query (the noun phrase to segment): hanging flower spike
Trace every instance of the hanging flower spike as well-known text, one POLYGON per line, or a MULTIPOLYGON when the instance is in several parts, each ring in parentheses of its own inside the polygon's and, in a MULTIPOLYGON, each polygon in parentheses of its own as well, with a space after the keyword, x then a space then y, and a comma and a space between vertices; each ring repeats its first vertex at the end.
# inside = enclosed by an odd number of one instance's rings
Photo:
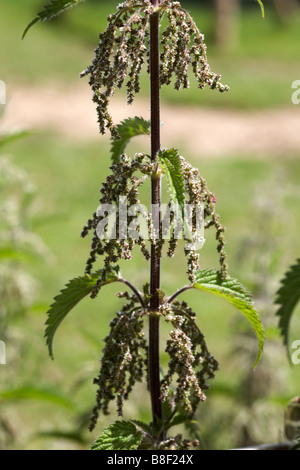
POLYGON ((179 2, 168 0, 162 1, 158 7, 154 7, 149 0, 128 0, 117 7, 117 12, 108 17, 108 25, 106 31, 99 35, 100 39, 93 62, 86 70, 81 73, 81 78, 89 74, 90 78, 89 83, 93 91, 93 100, 96 104, 100 131, 103 135, 108 129, 114 139, 118 140, 120 137, 108 109, 110 99, 114 94, 117 88, 122 88, 127 77, 127 103, 132 104, 135 95, 140 89, 140 75, 143 66, 147 61, 149 73, 149 19, 152 14, 159 12, 160 16, 166 15, 168 23, 161 37, 161 62, 160 79, 161 85, 170 84, 173 76, 175 77, 175 89, 189 88, 188 71, 190 65, 200 88, 208 86, 221 92, 228 91, 228 87, 220 83, 220 75, 213 73, 208 64, 203 36, 187 11, 182 8, 179 2))

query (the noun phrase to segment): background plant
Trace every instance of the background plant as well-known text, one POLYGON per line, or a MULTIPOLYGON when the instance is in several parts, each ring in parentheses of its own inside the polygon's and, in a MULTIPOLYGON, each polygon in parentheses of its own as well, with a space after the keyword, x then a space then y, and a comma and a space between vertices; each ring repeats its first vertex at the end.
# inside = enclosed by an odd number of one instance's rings
POLYGON ((211 434, 216 434, 216 429, 223 423, 235 423, 229 428, 239 448, 257 445, 258 442, 279 442, 284 439, 282 406, 286 405, 290 398, 290 389, 289 376, 286 359, 278 332, 276 313, 277 308, 274 302, 281 273, 294 251, 290 237, 285 237, 287 225, 291 234, 295 232, 295 221, 291 213, 286 210, 290 199, 299 200, 299 191, 297 186, 291 184, 283 167, 268 176, 267 180, 257 181, 253 190, 252 211, 252 229, 250 233, 242 231, 235 255, 242 269, 246 268, 245 278, 250 286, 256 301, 257 308, 263 313, 266 338, 263 357, 257 370, 253 373, 250 367, 255 357, 253 348, 254 344, 251 330, 237 317, 232 323, 231 327, 233 336, 231 356, 234 358, 231 365, 233 374, 238 371, 239 382, 232 385, 225 383, 216 386, 214 390, 215 394, 213 402, 218 403, 222 402, 223 406, 217 406, 217 414, 210 402, 203 412, 205 416, 214 416, 203 437, 209 441, 211 434), (278 188, 275 192, 272 188, 278 188))
POLYGON ((36 291, 38 287, 38 281, 30 272, 30 267, 36 264, 45 263, 48 267, 53 265, 53 256, 41 238, 32 230, 32 223, 38 211, 38 207, 36 199, 36 191, 26 171, 14 163, 11 155, 4 153, 4 149, 15 141, 22 140, 29 135, 27 131, 0 133, 0 226, 1 230, 0 243, 0 332, 1 340, 5 341, 7 348, 7 364, 1 367, 1 376, 2 380, 0 392, 1 411, 0 416, 0 446, 1 450, 15 448, 23 439, 26 432, 26 427, 19 418, 15 410, 20 402, 24 401, 28 403, 32 401, 48 403, 71 408, 71 403, 59 390, 55 390, 45 382, 36 383, 31 377, 38 373, 40 365, 31 360, 33 352, 38 346, 35 335, 29 330, 24 335, 24 321, 29 322, 33 309, 37 312, 42 308, 36 301, 36 291), (14 378, 17 372, 18 379, 14 378))

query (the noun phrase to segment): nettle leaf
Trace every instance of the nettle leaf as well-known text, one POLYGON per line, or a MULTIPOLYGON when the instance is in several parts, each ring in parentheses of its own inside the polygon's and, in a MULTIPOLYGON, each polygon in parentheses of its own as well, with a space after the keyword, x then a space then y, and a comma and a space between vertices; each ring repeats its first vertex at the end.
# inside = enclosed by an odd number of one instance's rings
POLYGON ((131 138, 140 135, 150 135, 150 122, 140 117, 135 117, 126 119, 117 125, 117 129, 120 139, 118 140, 112 138, 111 143, 111 149, 112 159, 113 163, 117 163, 124 152, 131 138))
POLYGON ((264 5, 262 1, 263 0, 257 0, 261 8, 262 16, 264 19, 265 15, 264 5))
POLYGON ((104 430, 103 434, 91 445, 91 450, 136 450, 141 443, 143 436, 142 432, 137 430, 135 425, 129 421, 117 421, 104 430))
POLYGON ((284 277, 281 281, 282 287, 277 291, 275 303, 281 305, 276 313, 279 318, 279 327, 284 341, 284 345, 288 347, 289 341, 289 333, 291 318, 294 311, 300 299, 300 259, 298 259, 296 264, 290 267, 284 277))
POLYGON ((172 427, 177 426, 182 424, 191 423, 193 422, 192 418, 185 413, 181 413, 177 415, 172 419, 172 421, 167 425, 167 429, 169 429, 172 427))
POLYGON ((228 276, 224 281, 217 270, 213 269, 205 269, 197 272, 194 288, 215 294, 222 297, 236 307, 248 320, 255 331, 259 342, 259 352, 254 367, 255 368, 259 361, 262 353, 264 342, 264 330, 258 313, 254 307, 252 298, 242 284, 238 281, 228 276))
POLYGON ((150 425, 138 420, 129 420, 138 428, 139 428, 150 435, 151 435, 152 431, 152 430, 150 425))
POLYGON ((50 3, 46 5, 42 11, 38 13, 36 17, 26 28, 23 34, 23 39, 27 33, 32 26, 38 22, 48 21, 51 20, 67 10, 78 5, 79 4, 86 0, 50 0, 50 3))
POLYGON ((158 160, 160 163, 162 169, 167 178, 171 197, 174 204, 179 204, 184 212, 185 196, 185 184, 184 177, 182 173, 182 167, 181 163, 180 158, 176 149, 167 149, 165 150, 161 150, 158 154, 158 160))
MULTIPOLYGON (((48 317, 46 324, 47 326, 45 334, 46 340, 49 350, 49 354, 53 359, 53 341, 56 331, 69 312, 86 296, 91 293, 102 273, 101 270, 90 276, 86 275, 74 279, 68 282, 65 288, 61 291, 59 295, 54 298, 54 302, 47 313, 48 317)), ((120 280, 120 274, 117 266, 112 273, 108 275, 107 279, 102 285, 106 285, 120 280)))

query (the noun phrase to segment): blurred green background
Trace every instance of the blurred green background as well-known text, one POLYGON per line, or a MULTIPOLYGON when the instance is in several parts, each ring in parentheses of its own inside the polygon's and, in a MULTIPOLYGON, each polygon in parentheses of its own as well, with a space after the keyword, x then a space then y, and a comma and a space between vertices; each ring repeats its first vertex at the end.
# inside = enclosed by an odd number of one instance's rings
MULTIPOLYGON (((52 124, 35 126, 27 136, 0 147, 0 295, 0 337, 7 345, 7 365, 0 365, 0 449, 88 449, 89 444, 115 416, 101 417, 97 430, 91 436, 87 431, 89 415, 94 403, 96 390, 91 381, 98 374, 100 353, 110 320, 120 304, 114 287, 107 287, 95 302, 88 298, 72 312, 60 328, 55 341, 55 363, 49 359, 43 337, 46 312, 53 298, 68 280, 83 273, 90 243, 80 238, 81 229, 97 206, 100 186, 109 171, 109 139, 96 133, 78 138, 77 130, 84 126, 86 118, 83 111, 75 130, 68 121, 73 109, 81 106, 81 90, 86 89, 85 100, 91 98, 87 80, 79 82, 79 73, 91 62, 98 35, 106 26, 106 18, 118 2, 91 0, 49 23, 39 24, 21 41, 23 30, 45 2, 38 0, 0 0, 0 79, 7 84, 7 106, 0 105, 5 133, 20 128, 32 128, 32 116, 41 121, 49 114, 49 102, 61 103, 55 108, 52 124), (13 117, 5 121, 14 103, 13 117)), ((256 372, 252 371, 257 345, 254 336, 232 308, 206 294, 192 293, 184 296, 198 313, 199 326, 205 334, 210 350, 220 362, 220 370, 197 417, 204 448, 218 449, 283 440, 283 408, 300 389, 299 366, 290 367, 276 327, 274 300, 279 281, 290 264, 299 256, 300 200, 299 182, 300 168, 300 148, 277 148, 274 133, 274 151, 258 148, 255 155, 245 145, 241 152, 220 147, 213 157, 191 150, 190 142, 180 141, 180 152, 199 168, 217 198, 217 207, 226 228, 228 259, 231 275, 238 278, 252 290, 267 331, 265 355, 256 372)), ((254 0, 245 2, 226 19, 224 11, 218 18, 212 1, 183 1, 182 5, 191 12, 207 39, 208 55, 213 70, 222 73, 223 79, 232 89, 227 95, 220 95, 209 90, 199 91, 192 82, 190 90, 178 93, 170 87, 162 90, 162 109, 170 109, 178 119, 200 109, 227 115, 249 116, 248 126, 268 126, 275 114, 280 132, 288 117, 300 109, 291 103, 291 83, 300 78, 299 61, 300 12, 296 1, 291 3, 290 12, 281 9, 280 2, 266 2, 266 19, 262 20, 258 6, 254 0), (216 24, 223 24, 225 32, 221 38, 216 32, 216 24)), ((163 289, 169 293, 186 282, 183 255, 164 262, 163 289)), ((125 408, 125 417, 150 420, 149 399, 145 386, 140 385, 125 408)), ((149 266, 137 255, 133 262, 121 267, 127 277, 141 288, 148 276, 149 266)), ((202 267, 217 266, 214 240, 209 235, 201 256, 202 267)), ((149 144, 146 138, 131 143, 128 152, 147 151, 149 144)), ((293 321, 292 339, 300 339, 300 313, 298 308, 293 321)), ((144 106, 148 96, 147 74, 143 74, 141 98, 144 106)), ((122 91, 117 98, 123 112, 132 115, 132 110, 125 107, 125 96, 122 91)), ((219 136, 212 119, 209 139, 218 145, 219 136)), ((162 345, 168 333, 162 330, 162 345)), ((299 125, 289 132, 299 133, 299 125)))

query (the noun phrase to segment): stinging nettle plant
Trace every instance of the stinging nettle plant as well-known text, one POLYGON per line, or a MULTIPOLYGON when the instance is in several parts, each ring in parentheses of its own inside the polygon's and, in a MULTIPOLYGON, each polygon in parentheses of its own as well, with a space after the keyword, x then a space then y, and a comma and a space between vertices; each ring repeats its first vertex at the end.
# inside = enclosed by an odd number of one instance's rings
MULTIPOLYGON (((204 336, 197 324, 196 315, 186 303, 178 300, 179 295, 190 289, 196 289, 212 293, 222 297, 236 307, 249 320, 257 335, 259 343, 258 362, 263 348, 264 331, 251 297, 239 282, 229 276, 226 261, 224 230, 216 210, 216 199, 197 169, 192 166, 174 149, 162 148, 160 142, 160 86, 173 84, 176 90, 189 87, 189 73, 191 69, 200 89, 207 87, 224 93, 229 88, 220 82, 220 76, 212 72, 208 63, 204 38, 190 15, 176 0, 128 0, 118 6, 116 12, 109 16, 107 29, 101 35, 93 62, 80 76, 88 76, 97 110, 100 133, 110 132, 112 161, 111 173, 101 187, 100 206, 88 221, 82 232, 82 237, 92 236, 91 248, 84 275, 70 281, 55 299, 48 313, 46 338, 50 354, 53 358, 53 338, 58 327, 74 306, 86 296, 97 298, 102 288, 109 283, 121 283, 130 290, 117 295, 126 302, 111 322, 101 359, 100 372, 94 383, 98 386, 96 405, 92 414, 90 429, 94 429, 100 414, 108 414, 111 402, 115 401, 119 416, 123 415, 123 406, 136 382, 146 381, 151 398, 152 421, 149 425, 135 420, 119 421, 110 425, 93 445, 92 450, 125 449, 144 449, 179 450, 198 446, 200 442, 184 440, 181 435, 170 437, 168 432, 173 426, 191 422, 200 402, 205 402, 209 379, 213 379, 219 364, 208 350, 204 336), (109 102, 116 89, 126 86, 128 103, 132 103, 140 88, 140 74, 145 63, 150 77, 151 99, 151 121, 139 117, 129 118, 119 124, 115 124, 109 111, 109 102), (168 296, 161 289, 161 260, 163 255, 174 257, 180 233, 183 234, 187 268, 188 285, 168 296), (118 263, 123 260, 130 260, 137 245, 150 266, 150 278, 141 291, 122 276, 118 263), (198 251, 204 244, 203 229, 214 229, 220 270, 200 268, 198 251), (124 153, 130 138, 142 134, 151 136, 151 152, 129 156, 124 153), (172 327, 165 351, 169 356, 168 368, 161 376, 159 327, 163 320, 172 327), (139 190, 147 180, 151 181, 151 212, 140 205, 139 190), (168 184, 169 200, 163 212, 161 194, 164 180, 168 184), (100 258, 101 269, 94 267, 100 258), (142 225, 146 226, 147 236, 142 231, 142 225), (164 28, 160 34, 160 26, 163 19, 164 28), (146 322, 150 336, 146 337, 146 322)), ((68 8, 79 4, 82 0, 52 0, 25 29, 24 36, 31 26, 39 21, 49 20, 68 8)))

